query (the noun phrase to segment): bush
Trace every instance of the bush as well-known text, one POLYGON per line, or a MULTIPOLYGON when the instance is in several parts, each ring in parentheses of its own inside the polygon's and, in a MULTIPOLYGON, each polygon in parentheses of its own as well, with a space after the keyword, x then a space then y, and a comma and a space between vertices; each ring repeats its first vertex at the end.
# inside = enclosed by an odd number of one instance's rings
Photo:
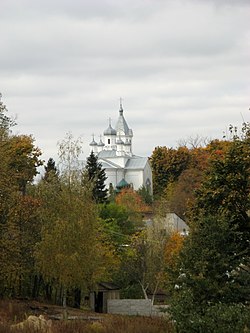
POLYGON ((250 308, 240 304, 231 304, 233 305, 219 303, 205 308, 194 311, 194 309, 187 314, 183 314, 182 319, 180 315, 176 324, 177 328, 177 332, 181 333, 188 332, 190 333, 195 332, 218 333, 246 333, 250 332, 250 308))

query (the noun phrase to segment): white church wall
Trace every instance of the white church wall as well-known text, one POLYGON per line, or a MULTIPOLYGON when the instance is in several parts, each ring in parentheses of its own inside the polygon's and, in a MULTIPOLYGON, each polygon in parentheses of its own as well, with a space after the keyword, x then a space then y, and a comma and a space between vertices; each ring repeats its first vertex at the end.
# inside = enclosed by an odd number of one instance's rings
POLYGON ((106 188, 109 188, 110 184, 111 182, 114 188, 115 188, 118 183, 124 178, 124 169, 105 169, 105 171, 107 178, 105 182, 106 188))
POLYGON ((137 190, 142 186, 143 182, 143 170, 129 170, 129 172, 127 171, 125 175, 125 179, 129 184, 133 184, 134 191, 135 190, 137 190))
POLYGON ((124 177, 125 179, 125 174, 124 169, 118 169, 117 174, 117 181, 116 186, 124 177))
POLYGON ((113 187, 115 187, 117 183, 117 173, 116 169, 105 169, 105 171, 107 178, 105 182, 106 188, 110 189, 109 188, 111 182, 113 185, 113 187))
POLYGON ((117 156, 115 157, 110 157, 108 158, 109 160, 110 161, 123 168, 124 168, 126 163, 128 159, 128 157, 121 156, 117 156))
POLYGON ((143 185, 146 187, 147 184, 146 183, 148 178, 150 180, 151 186, 151 193, 153 190, 152 175, 152 173, 151 168, 149 163, 148 161, 143 171, 143 185))

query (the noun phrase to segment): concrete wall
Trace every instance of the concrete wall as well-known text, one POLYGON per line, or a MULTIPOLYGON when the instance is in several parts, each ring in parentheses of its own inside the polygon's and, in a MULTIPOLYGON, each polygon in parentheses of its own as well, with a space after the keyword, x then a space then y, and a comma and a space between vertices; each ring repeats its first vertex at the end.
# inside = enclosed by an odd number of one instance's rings
POLYGON ((157 305, 152 305, 151 300, 141 299, 115 299, 111 300, 107 300, 107 312, 113 314, 131 315, 150 316, 162 316, 166 315, 166 310, 168 306, 167 305, 155 306, 157 305))

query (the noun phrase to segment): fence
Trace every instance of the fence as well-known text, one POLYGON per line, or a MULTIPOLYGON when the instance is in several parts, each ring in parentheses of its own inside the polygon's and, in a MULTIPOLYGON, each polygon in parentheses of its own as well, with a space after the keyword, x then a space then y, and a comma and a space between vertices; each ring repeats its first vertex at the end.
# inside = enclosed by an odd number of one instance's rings
POLYGON ((113 314, 131 315, 150 316, 162 316, 166 315, 167 311, 168 305, 152 305, 152 304, 151 300, 143 299, 111 299, 107 301, 107 312, 113 314))

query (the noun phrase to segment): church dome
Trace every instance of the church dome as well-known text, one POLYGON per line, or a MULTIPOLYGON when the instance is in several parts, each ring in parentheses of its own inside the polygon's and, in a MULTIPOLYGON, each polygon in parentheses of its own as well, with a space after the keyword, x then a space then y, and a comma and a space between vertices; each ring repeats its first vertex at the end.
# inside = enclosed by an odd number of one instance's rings
POLYGON ((100 148, 100 146, 104 146, 104 144, 101 139, 100 139, 99 143, 97 144, 100 148))
POLYGON ((110 123, 109 126, 104 132, 104 135, 116 135, 117 133, 115 129, 113 128, 112 127, 110 123))
POLYGON ((129 187, 129 185, 127 181, 123 178, 116 186, 116 188, 120 190, 120 189, 124 188, 129 187))
POLYGON ((89 145, 92 146, 97 146, 97 144, 95 140, 94 141, 94 137, 92 141, 89 145))

